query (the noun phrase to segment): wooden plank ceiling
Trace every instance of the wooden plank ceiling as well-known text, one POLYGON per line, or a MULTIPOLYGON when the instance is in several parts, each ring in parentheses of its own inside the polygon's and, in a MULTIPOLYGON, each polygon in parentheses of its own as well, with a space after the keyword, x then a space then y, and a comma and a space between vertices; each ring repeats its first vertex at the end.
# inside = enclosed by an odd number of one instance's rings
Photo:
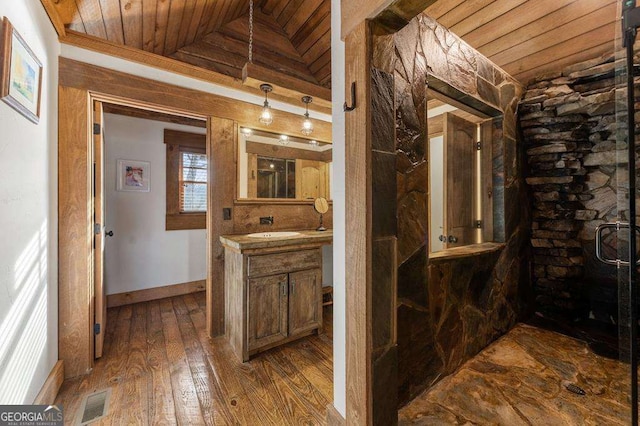
MULTIPOLYGON (((115 43, 170 57, 240 79, 242 67, 247 61, 248 49, 249 0, 54 0, 50 2, 67 29, 97 37, 115 43)), ((254 62, 281 72, 324 87, 330 87, 330 0, 255 0, 254 37, 254 62)))
MULTIPOLYGON (((613 51, 617 10, 617 0, 438 0, 425 11, 524 84, 536 76, 613 51)), ((113 42, 162 55, 237 78, 241 78, 241 70, 247 59, 249 0, 43 0, 44 5, 51 4, 67 28, 113 42)), ((254 63, 329 89, 331 83, 330 41, 330 0, 255 0, 254 63)))
POLYGON ((524 84, 539 75, 560 70, 565 66, 613 52, 616 29, 617 0, 439 0, 425 10, 426 14, 436 19, 508 73, 524 84))

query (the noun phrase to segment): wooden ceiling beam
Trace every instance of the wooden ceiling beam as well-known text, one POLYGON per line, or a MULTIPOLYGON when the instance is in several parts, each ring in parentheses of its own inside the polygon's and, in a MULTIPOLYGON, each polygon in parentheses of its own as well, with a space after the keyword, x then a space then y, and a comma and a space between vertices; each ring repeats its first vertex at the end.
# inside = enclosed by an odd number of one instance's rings
POLYGON ((40 0, 45 10, 57 33, 59 37, 63 37, 66 35, 66 31, 64 23, 57 11, 54 4, 53 0, 40 0))
MULTIPOLYGON (((163 111, 169 110, 179 113, 186 111, 186 115, 198 114, 203 117, 209 116, 236 121, 241 126, 247 126, 255 129, 301 137, 301 115, 279 110, 274 111, 274 122, 268 126, 261 124, 258 119, 263 108, 259 105, 201 91, 172 85, 165 83, 64 58, 60 58, 59 64, 60 70, 60 85, 89 91, 109 102, 119 99, 136 99, 136 105, 144 105, 148 108, 163 111), (161 104, 165 107, 156 107, 161 104)), ((331 143, 331 123, 315 119, 314 139, 324 142, 331 143)))
MULTIPOLYGON (((241 79, 231 77, 221 73, 201 68, 181 61, 113 43, 67 29, 65 37, 60 38, 61 42, 67 44, 127 60, 215 84, 235 89, 256 95, 264 96, 260 90, 248 85, 244 85, 241 79)), ((322 87, 317 86, 322 92, 315 96, 319 100, 310 105, 310 110, 331 114, 330 95, 331 91, 322 87), (329 100, 323 102, 319 99, 324 96, 329 96, 329 100)), ((287 91, 280 92, 278 88, 269 96, 272 99, 294 105, 300 105, 300 96, 289 97, 287 91)), ((312 90, 309 95, 314 96, 315 90, 312 90)))

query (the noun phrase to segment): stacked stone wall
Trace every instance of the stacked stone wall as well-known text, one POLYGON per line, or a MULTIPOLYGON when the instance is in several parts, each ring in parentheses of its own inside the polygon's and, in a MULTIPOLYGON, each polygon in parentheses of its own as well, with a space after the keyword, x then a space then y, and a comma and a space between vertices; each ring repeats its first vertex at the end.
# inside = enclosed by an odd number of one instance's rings
MULTIPOLYGON (((545 313, 584 316, 610 321, 615 314, 617 273, 615 267, 605 265, 595 259, 595 230, 598 225, 619 220, 618 204, 627 196, 627 167, 624 123, 619 123, 624 105, 624 89, 616 90, 615 70, 620 67, 611 55, 571 66, 558 73, 541 77, 529 86, 519 106, 519 123, 527 150, 528 169, 526 181, 530 188, 533 200, 531 244, 533 248, 532 273, 538 308, 545 313), (616 97, 620 103, 616 106, 616 97)), ((617 246, 614 233, 605 236, 605 254, 617 258, 617 246)))

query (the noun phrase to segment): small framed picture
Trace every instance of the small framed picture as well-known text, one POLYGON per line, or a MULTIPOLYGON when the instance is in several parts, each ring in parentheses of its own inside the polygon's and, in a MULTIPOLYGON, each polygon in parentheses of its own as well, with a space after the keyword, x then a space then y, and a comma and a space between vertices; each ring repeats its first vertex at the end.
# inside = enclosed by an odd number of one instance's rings
POLYGON ((14 28, 8 19, 4 16, 0 36, 0 99, 15 109, 32 122, 38 123, 40 114, 40 106, 42 75, 42 65, 30 48, 14 28))
POLYGON ((121 160, 117 160, 117 191, 142 192, 150 192, 150 163, 145 161, 125 160, 119 159, 121 160))

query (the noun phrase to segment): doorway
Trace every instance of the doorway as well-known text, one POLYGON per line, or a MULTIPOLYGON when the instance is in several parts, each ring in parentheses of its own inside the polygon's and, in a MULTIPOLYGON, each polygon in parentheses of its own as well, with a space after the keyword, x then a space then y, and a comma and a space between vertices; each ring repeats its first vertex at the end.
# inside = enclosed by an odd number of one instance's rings
POLYGON ((176 112, 160 111, 93 99, 93 204, 94 238, 93 262, 94 268, 94 354, 97 359, 103 354, 104 337, 107 333, 107 309, 130 304, 204 291, 207 277, 206 252, 207 157, 206 152, 206 119, 186 117, 176 112), (175 147, 175 134, 183 135, 193 146, 175 147), (175 204, 179 206, 177 212, 169 212, 175 204))

